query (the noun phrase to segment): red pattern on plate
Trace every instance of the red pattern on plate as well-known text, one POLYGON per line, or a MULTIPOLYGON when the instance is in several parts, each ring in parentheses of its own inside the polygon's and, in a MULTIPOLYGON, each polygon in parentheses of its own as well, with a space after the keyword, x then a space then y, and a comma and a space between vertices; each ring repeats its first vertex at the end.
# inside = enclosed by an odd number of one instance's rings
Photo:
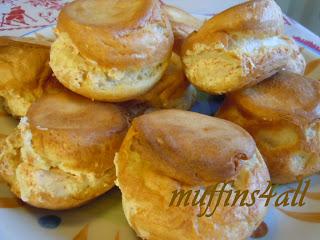
POLYGON ((67 1, 68 0, 4 0, 0 0, 1 7, 0 10, 0 32, 6 32, 2 35, 10 35, 10 31, 15 31, 18 35, 22 35, 30 31, 30 29, 34 29, 46 27, 51 25, 55 23, 57 17, 60 10, 67 1))
POLYGON ((28 0, 30 1, 26 1, 28 2, 35 7, 40 6, 47 7, 45 8, 57 10, 59 11, 62 7, 63 5, 62 1, 52 0, 28 0))
POLYGON ((320 53, 320 46, 315 43, 311 41, 298 36, 293 36, 294 40, 295 40, 300 43, 306 46, 308 46, 308 47, 317 51, 320 53))

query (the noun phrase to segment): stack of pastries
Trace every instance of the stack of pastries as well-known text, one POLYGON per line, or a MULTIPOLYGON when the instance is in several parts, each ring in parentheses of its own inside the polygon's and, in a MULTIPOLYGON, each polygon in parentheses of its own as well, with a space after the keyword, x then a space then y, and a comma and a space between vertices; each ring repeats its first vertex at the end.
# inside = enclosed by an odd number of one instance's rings
POLYGON ((218 206, 215 215, 199 218, 200 205, 169 207, 172 194, 175 190, 191 190, 201 192, 208 186, 228 182, 228 190, 264 190, 270 179, 274 183, 287 183, 320 171, 320 124, 319 120, 320 86, 318 81, 303 77, 306 62, 295 42, 283 32, 284 25, 281 10, 274 0, 253 0, 233 7, 203 22, 183 11, 156 0, 75 0, 61 9, 56 30, 57 39, 50 45, 0 37, 0 96, 4 98, 6 110, 15 117, 20 117, 20 123, 11 135, 0 142, 0 173, 15 195, 34 207, 57 210, 80 206, 106 192, 116 184, 122 192, 123 209, 129 224, 142 239, 247 239, 263 220, 268 209, 260 199, 249 206, 218 206), (210 94, 226 94, 226 98, 216 117, 189 112, 196 98, 196 88, 210 94))

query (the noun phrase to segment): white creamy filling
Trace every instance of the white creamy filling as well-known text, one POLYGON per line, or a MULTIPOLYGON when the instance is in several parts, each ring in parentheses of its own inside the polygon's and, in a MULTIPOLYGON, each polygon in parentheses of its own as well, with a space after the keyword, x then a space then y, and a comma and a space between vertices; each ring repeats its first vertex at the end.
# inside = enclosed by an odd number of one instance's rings
POLYGON ((288 45, 288 42, 284 39, 278 36, 273 36, 275 37, 263 38, 265 39, 247 38, 243 38, 236 42, 236 45, 234 45, 235 50, 234 48, 233 50, 243 53, 252 53, 262 48, 275 48, 281 45, 288 45))
MULTIPOLYGON (((302 173, 305 169, 314 164, 315 164, 315 159, 313 155, 313 153, 309 153, 301 150, 302 151, 298 151, 291 155, 292 166, 292 170, 296 173, 302 173)), ((309 144, 314 144, 313 141, 318 142, 320 141, 320 139, 319 126, 320 122, 317 121, 309 126, 309 127, 305 129, 305 133, 306 139, 309 144)))
POLYGON ((23 162, 27 162, 28 158, 33 160, 33 164, 37 167, 42 169, 49 170, 50 166, 48 166, 48 163, 42 159, 40 155, 37 154, 34 150, 32 146, 32 134, 29 128, 28 118, 27 117, 22 117, 18 126, 21 132, 22 142, 23 142, 21 150, 21 158, 23 162))
MULTIPOLYGON (((239 37, 239 40, 234 41, 229 50, 230 51, 232 51, 240 53, 252 53, 263 48, 274 48, 283 45, 285 46, 289 44, 287 40, 283 38, 278 36, 273 36, 275 37, 271 37, 262 39, 255 38, 239 37)), ((186 55, 196 55, 206 51, 210 51, 213 49, 211 48, 218 49, 225 49, 225 45, 221 42, 216 42, 210 45, 204 44, 199 43, 195 44, 192 50, 187 50, 186 55)))
MULTIPOLYGON (((305 134, 307 138, 308 143, 309 142, 313 140, 318 137, 319 139, 320 135, 319 132, 319 128, 320 122, 312 123, 310 127, 306 129, 305 134)), ((320 142, 320 139, 319 140, 320 142)))

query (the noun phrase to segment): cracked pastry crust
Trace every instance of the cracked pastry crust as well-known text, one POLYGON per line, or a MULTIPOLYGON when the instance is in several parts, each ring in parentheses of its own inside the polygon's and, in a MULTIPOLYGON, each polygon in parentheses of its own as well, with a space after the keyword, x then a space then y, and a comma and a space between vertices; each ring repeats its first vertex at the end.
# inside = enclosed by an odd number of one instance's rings
POLYGON ((128 128, 128 119, 120 107, 105 103, 96 103, 78 96, 74 96, 70 93, 52 93, 41 98, 31 106, 27 116, 21 119, 17 129, 2 142, 0 156, 0 173, 15 194, 24 201, 31 205, 41 208, 50 209, 68 209, 82 205, 109 190, 114 186, 115 170, 113 163, 115 153, 119 148, 128 128))

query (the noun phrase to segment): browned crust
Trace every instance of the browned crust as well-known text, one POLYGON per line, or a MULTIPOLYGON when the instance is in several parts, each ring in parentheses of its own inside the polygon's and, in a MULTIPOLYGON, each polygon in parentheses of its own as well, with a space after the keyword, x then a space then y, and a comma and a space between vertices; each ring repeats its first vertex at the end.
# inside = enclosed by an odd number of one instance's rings
POLYGON ((255 144, 250 135, 241 128, 229 122, 196 113, 178 110, 163 110, 150 113, 139 117, 134 120, 128 134, 123 143, 121 149, 128 144, 132 144, 132 148, 140 154, 148 159, 152 159, 152 164, 157 170, 170 177, 189 185, 209 184, 213 182, 225 181, 231 179, 236 176, 240 168, 240 161, 251 158, 255 150, 255 144))
POLYGON ((0 47, 1 51, 0 56, 0 71, 2 72, 1 76, 0 85, 0 91, 4 89, 13 89, 19 91, 23 90, 22 89, 31 91, 39 88, 46 79, 50 75, 51 71, 48 64, 49 58, 49 47, 30 43, 22 42, 15 41, 10 38, 6 37, 0 37, 0 47), (14 79, 15 75, 18 78, 14 79), (46 77, 41 76, 45 75, 46 77), (27 66, 23 65, 26 64, 27 66))
POLYGON ((47 48, 50 48, 51 43, 52 43, 49 39, 47 40, 43 38, 44 39, 36 38, 19 37, 7 36, 0 36, 0 46, 4 46, 9 45, 7 46, 14 45, 18 46, 23 45, 33 45, 37 47, 41 47, 40 46, 47 48))
POLYGON ((50 159, 56 161, 63 166, 70 169, 87 172, 93 172, 98 176, 103 175, 105 171, 113 166, 113 159, 115 153, 119 148, 128 128, 128 121, 122 108, 112 104, 106 103, 93 102, 82 97, 67 93, 63 93, 49 94, 44 96, 31 106, 27 115, 31 131, 33 136, 32 143, 36 152, 46 159, 50 159), (61 164, 59 159, 64 159, 61 164), (63 112, 61 108, 67 109, 63 112), (91 163, 94 159, 95 164, 91 163))
POLYGON ((26 103, 30 103, 42 95, 42 88, 46 79, 50 76, 52 72, 49 66, 49 47, 34 43, 17 41, 7 37, 0 37, 0 73, 1 77, 0 82, 0 96, 5 97, 7 109, 13 116, 25 116, 27 104, 24 106, 14 106, 23 100, 26 103))
MULTIPOLYGON (((202 79, 190 78, 189 80, 200 90, 213 94, 222 94, 252 86, 270 77, 285 67, 290 59, 292 58, 293 49, 296 45, 287 36, 279 36, 279 38, 287 43, 277 47, 268 49, 266 48, 262 51, 258 53, 252 53, 252 55, 245 54, 239 55, 233 53, 233 57, 239 61, 239 65, 242 69, 243 75, 227 83, 210 87, 207 82, 203 81, 202 79)), ((236 37, 224 32, 218 32, 211 35, 211 39, 206 39, 209 41, 223 44, 225 49, 222 50, 230 53, 233 45, 237 41, 237 37, 236 37)), ((292 63, 289 65, 289 69, 295 63, 295 59, 292 59, 292 63)), ((296 58, 297 62, 302 60, 296 58)))
POLYGON ((190 35, 183 46, 183 52, 192 48, 193 44, 197 42, 210 42, 214 33, 223 32, 228 33, 235 32, 239 32, 256 35, 257 36, 264 37, 278 35, 282 33, 284 28, 284 24, 280 7, 276 4, 274 0, 255 0, 253 1, 248 1, 244 3, 228 9, 213 17, 208 21, 204 23, 202 27, 196 32, 190 35))
POLYGON ((283 21, 281 9, 273 0, 255 0, 243 3, 227 10, 213 17, 208 21, 203 24, 199 31, 192 33, 184 42, 181 53, 184 59, 186 71, 190 81, 201 90, 213 94, 220 94, 237 90, 247 86, 251 86, 269 77, 284 68, 292 69, 298 73, 302 73, 304 68, 304 60, 293 40, 283 34, 283 21), (221 52, 235 61, 230 60, 230 64, 237 65, 241 74, 237 73, 234 79, 230 79, 223 81, 225 79, 218 79, 219 84, 214 85, 214 80, 200 78, 196 70, 187 65, 187 61, 192 60, 193 54, 203 54, 199 49, 206 46, 216 52, 221 52), (250 41, 254 41, 258 44, 257 51, 250 52, 246 48, 251 45, 250 41), (264 44, 263 41, 268 39, 275 41, 279 40, 278 44, 272 45, 264 44))
POLYGON ((170 24, 167 18, 162 12, 158 0, 138 0, 132 1, 120 0, 115 3, 111 1, 87 0, 78 0, 66 5, 60 13, 58 21, 58 32, 67 32, 73 42, 83 56, 89 59, 96 61, 99 65, 107 67, 115 67, 119 69, 123 69, 129 67, 141 67, 150 64, 157 64, 165 61, 170 56, 173 43, 173 36, 170 24), (86 14, 95 15, 95 11, 100 8, 103 9, 108 7, 113 23, 108 24, 92 23, 95 19, 90 17, 90 21, 80 17, 83 15, 82 11, 86 14), (156 26, 164 29, 155 36, 146 28, 156 26), (88 11, 82 9, 82 4, 91 4, 96 7, 88 8, 88 11), (111 14, 114 12, 117 17, 111 14), (114 22, 114 18, 119 18, 115 21, 114 22))
POLYGON ((192 32, 196 31, 200 28, 203 23, 204 22, 196 18, 190 14, 181 9, 174 6, 169 5, 165 4, 162 4, 161 7, 162 9, 167 15, 171 24, 174 36, 174 51, 178 54, 180 54, 181 48, 182 45, 184 41, 192 32))
POLYGON ((27 203, 36 207, 56 210, 74 208, 84 204, 107 191, 114 186, 115 172, 113 161, 115 154, 119 149, 129 125, 126 113, 122 108, 113 104, 94 102, 66 91, 57 90, 49 92, 34 103, 27 114, 28 122, 21 121, 19 128, 4 141, 0 143, 0 173, 9 185, 13 193, 27 203), (58 187, 53 183, 59 180, 58 187))
MULTIPOLYGON (((54 210, 59 210, 68 209, 80 206, 111 189, 114 185, 115 173, 115 168, 108 169, 108 177, 103 176, 104 180, 99 184, 80 192, 74 192, 73 196, 68 196, 64 197, 55 195, 53 193, 41 191, 32 181, 32 171, 36 171, 38 169, 33 168, 28 165, 20 166, 23 162, 21 158, 20 150, 23 145, 20 132, 17 128, 13 133, 8 136, 5 142, 0 142, 0 174, 9 186, 12 192, 19 198, 21 198, 20 186, 17 180, 17 169, 19 166, 19 171, 23 171, 26 177, 24 180, 28 185, 31 191, 31 193, 28 199, 22 199, 29 204, 36 207, 54 210)), ((58 169, 51 169, 47 171, 51 173, 54 172, 59 173, 66 177, 74 178, 76 182, 79 181, 76 176, 64 172, 58 169)))
POLYGON ((309 124, 320 117, 319 107, 320 103, 320 82, 297 74, 286 71, 282 71, 263 82, 248 89, 245 89, 241 91, 229 94, 229 98, 234 100, 236 104, 249 113, 261 118, 271 120, 276 120, 289 119, 300 124, 309 124))
MULTIPOLYGON (((295 181, 300 177, 312 175, 320 170, 320 158, 319 139, 320 121, 319 123, 320 84, 318 81, 295 74, 287 72, 280 72, 280 73, 254 87, 233 93, 228 95, 224 103, 216 116, 233 122, 238 124, 248 131, 254 138, 258 147, 265 159, 271 174, 271 178, 274 183, 287 183, 295 181), (289 131, 296 137, 290 139, 290 143, 276 145, 268 140, 268 136, 263 135, 265 131, 278 133, 284 130, 289 131), (307 165, 298 173, 295 167, 297 163, 293 161, 292 156, 298 153, 302 153, 307 154, 307 165), (306 130, 314 125, 315 135, 312 140, 308 140, 306 130)), ((303 166, 303 161, 300 165, 303 166)))
MULTIPOLYGON (((115 160, 117 172, 117 184, 121 190, 123 207, 124 212, 129 224, 135 231, 138 236, 144 239, 186 239, 185 235, 189 239, 201 239, 201 236, 205 236, 209 239, 247 239, 262 221, 266 213, 267 209, 264 205, 264 200, 258 199, 251 207, 239 206, 224 206, 220 204, 213 215, 209 217, 205 216, 199 217, 196 215, 206 207, 195 204, 191 204, 191 200, 196 194, 197 190, 202 190, 205 186, 201 185, 193 186, 187 185, 159 170, 157 165, 154 161, 154 155, 148 156, 143 152, 137 151, 134 131, 129 131, 127 140, 132 139, 121 146, 121 149, 115 160), (179 206, 168 207, 172 198, 172 192, 179 190, 193 190, 194 194, 190 197, 189 205, 182 204, 179 206)), ((242 162, 242 166, 240 174, 235 178, 236 186, 233 190, 247 189, 251 192, 258 189, 266 189, 269 179, 269 173, 264 161, 257 148, 252 160, 242 162)), ((218 196, 217 194, 211 205, 210 209, 214 209, 218 196)), ((226 196, 225 194, 220 203, 224 202, 226 196)))
POLYGON ((208 21, 204 23, 202 27, 196 32, 190 35, 183 46, 183 52, 192 48, 193 44, 197 42, 211 42, 213 36, 214 39, 214 34, 220 32, 227 33, 238 32, 250 34, 261 37, 274 36, 283 33, 284 25, 281 8, 276 4, 274 0, 254 0, 252 1, 248 1, 244 3, 228 9, 213 17, 208 21))
POLYGON ((276 4, 274 0, 252 0, 236 6, 225 11, 213 17, 208 21, 203 24, 199 31, 192 33, 185 41, 182 47, 182 54, 187 75, 190 81, 198 88, 211 94, 221 94, 234 91, 254 85, 283 69, 287 69, 302 74, 305 66, 305 61, 294 41, 282 33, 284 24, 280 7, 276 4), (234 74, 230 73, 232 77, 214 78, 215 70, 215 64, 208 64, 208 68, 202 65, 211 59, 206 59, 205 51, 215 54, 220 54, 216 61, 217 68, 226 64, 234 74), (197 64, 191 65, 193 58, 198 58, 201 64, 197 64), (200 77, 201 72, 208 72, 207 74, 214 77, 200 77), (229 64, 225 62, 223 57, 228 57, 229 64), (250 48, 256 48, 252 51, 250 48))
POLYGON ((215 16, 207 22, 204 27, 213 31, 249 31, 253 33, 265 34, 269 36, 276 35, 282 33, 284 28, 282 12, 280 7, 276 3, 274 0, 255 0, 251 1, 248 1, 230 8, 215 16))
POLYGON ((32 45, 33 47, 40 48, 49 49, 50 45, 50 42, 47 42, 35 39, 29 38, 21 38, 9 36, 0 36, 0 47, 9 46, 15 46, 19 47, 24 46, 30 46, 32 45))

